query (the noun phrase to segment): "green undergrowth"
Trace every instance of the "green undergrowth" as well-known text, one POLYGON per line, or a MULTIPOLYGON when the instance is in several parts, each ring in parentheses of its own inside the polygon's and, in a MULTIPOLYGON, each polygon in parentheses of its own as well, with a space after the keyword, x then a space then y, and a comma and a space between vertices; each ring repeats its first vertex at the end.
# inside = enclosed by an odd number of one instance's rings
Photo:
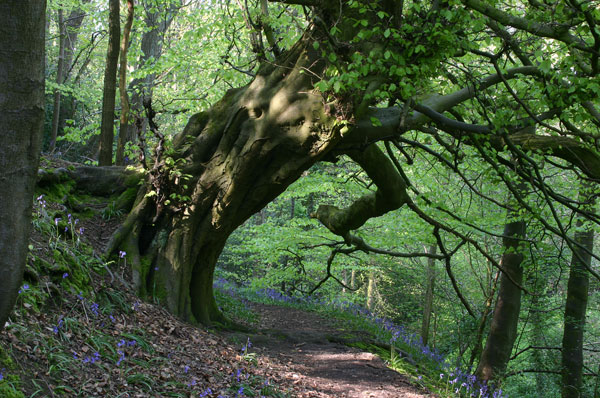
MULTIPOLYGON (((242 351, 224 347, 220 341, 198 329, 194 342, 186 334, 177 331, 184 326, 175 320, 164 316, 164 310, 141 302, 128 290, 124 281, 125 259, 119 258, 106 262, 92 248, 86 229, 100 220, 118 216, 119 198, 93 198, 75 193, 67 180, 64 187, 48 186, 37 193, 33 211, 33 228, 26 270, 13 313, 0 337, 0 397, 14 398, 29 397, 92 397, 96 396, 211 397, 259 396, 285 398, 291 395, 265 377, 248 346, 242 351), (212 353, 207 356, 207 343, 212 353), (228 350, 228 356, 223 357, 223 350, 228 350)), ((256 318, 241 302, 221 300, 227 311, 235 312, 243 323, 252 323, 256 318)))
POLYGON ((237 300, 238 304, 247 308, 246 302, 253 302, 288 307, 317 313, 327 319, 338 321, 338 330, 343 334, 335 340, 345 344, 380 356, 390 368, 406 376, 413 384, 441 397, 503 397, 501 389, 495 394, 492 388, 486 387, 482 389, 474 377, 456 368, 452 368, 441 354, 431 350, 422 344, 417 334, 376 315, 365 309, 352 303, 311 298, 286 296, 272 289, 256 291, 252 289, 238 286, 223 279, 218 279, 215 285, 217 291, 226 292, 230 302, 237 300))

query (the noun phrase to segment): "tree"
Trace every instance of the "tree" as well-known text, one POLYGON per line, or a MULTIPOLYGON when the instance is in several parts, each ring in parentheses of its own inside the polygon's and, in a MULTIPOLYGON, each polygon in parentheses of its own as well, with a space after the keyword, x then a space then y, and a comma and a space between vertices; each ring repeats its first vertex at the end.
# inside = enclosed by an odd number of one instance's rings
POLYGON ((100 139, 99 154, 98 162, 99 166, 110 166, 112 162, 114 131, 115 107, 116 78, 119 55, 120 31, 120 22, 119 11, 120 9, 119 0, 109 0, 109 39, 104 77, 104 85, 102 107, 102 113, 100 139))
MULTIPOLYGON (((147 0, 141 3, 144 7, 145 12, 144 17, 144 22, 147 28, 143 33, 141 40, 141 53, 137 64, 138 71, 148 68, 152 68, 162 55, 162 51, 164 36, 172 22, 176 14, 180 1, 171 1, 165 6, 166 10, 161 10, 153 3, 147 0)), ((152 89, 156 75, 153 71, 149 73, 143 73, 144 77, 134 79, 130 83, 128 88, 131 93, 131 107, 130 116, 142 117, 144 100, 151 100, 152 96, 152 89)), ((116 165, 125 165, 125 150, 127 142, 133 142, 135 138, 134 126, 132 122, 132 117, 128 117, 127 124, 120 127, 117 146, 116 159, 116 165)))
MULTIPOLYGON (((127 56, 129 44, 129 39, 132 27, 134 14, 134 0, 127 0, 127 18, 124 26, 119 58, 120 58, 119 75, 119 88, 121 103, 121 109, 119 133, 119 137, 124 134, 129 125, 130 113, 130 108, 129 97, 127 91, 127 56)), ((119 165, 123 165, 122 146, 118 144, 116 164, 119 165)), ((119 143, 122 141, 119 138, 119 143)))
MULTIPOLYGON (((589 278, 588 270, 591 266, 591 262, 594 244, 594 232, 590 225, 580 216, 576 222, 575 241, 580 245, 573 253, 570 268, 564 318, 564 329, 562 347, 562 394, 562 398, 576 398, 582 396, 583 351, 584 331, 588 298, 589 278)), ((588 192, 585 187, 581 190, 580 199, 589 210, 593 211, 594 203, 594 196, 590 195, 588 186, 588 192)))
MULTIPOLYGON (((418 192, 402 169, 402 163, 376 143, 384 140, 404 151, 426 151, 443 166, 455 171, 467 149, 472 152, 515 197, 516 206, 541 222, 550 232, 562 235, 559 218, 549 222, 526 202, 513 182, 520 177, 552 205, 570 205, 546 184, 540 164, 549 162, 590 179, 599 179, 600 157, 591 132, 600 121, 594 98, 600 39, 591 34, 598 20, 595 12, 572 5, 557 13, 537 3, 525 4, 532 17, 528 20, 514 14, 510 5, 499 3, 496 8, 476 0, 419 2, 370 2, 354 1, 326 4, 309 0, 277 1, 307 7, 308 22, 304 34, 275 60, 262 62, 250 84, 232 89, 209 110, 192 116, 183 132, 174 137, 171 149, 156 158, 147 186, 140 191, 136 205, 111 242, 110 251, 120 247, 130 255, 136 287, 142 296, 153 294, 172 311, 189 321, 207 323, 224 320, 213 298, 212 285, 215 264, 228 236, 242 223, 276 197, 317 161, 335 161, 346 155, 366 172, 373 188, 345 208, 322 204, 312 215, 341 240, 337 244, 366 252, 378 251, 354 232, 370 219, 401 208, 414 213, 434 229, 441 259, 448 260, 462 244, 472 246, 517 287, 521 282, 464 229, 473 229, 454 214, 453 220, 465 228, 457 228, 429 214, 428 208, 444 213, 444 207, 428 201, 427 193, 418 192), (561 72, 567 66, 577 71, 577 80, 561 72), (429 144, 435 140, 443 149, 437 152, 429 144), (535 134, 522 132, 529 127, 538 126, 535 134), (552 64, 550 53, 560 58, 552 64), (512 169, 512 158, 521 166, 512 169), (501 25, 512 26, 513 34, 501 25)), ((511 220, 504 236, 509 241, 524 231, 511 220)))
POLYGON ((0 288, 0 330, 4 327, 6 321, 14 304, 22 279, 27 257, 34 186, 36 181, 44 119, 44 83, 45 1, 34 0, 22 1, 9 0, 0 4, 0 138, 3 143, 0 149, 0 221, 0 277, 2 281, 0 288))

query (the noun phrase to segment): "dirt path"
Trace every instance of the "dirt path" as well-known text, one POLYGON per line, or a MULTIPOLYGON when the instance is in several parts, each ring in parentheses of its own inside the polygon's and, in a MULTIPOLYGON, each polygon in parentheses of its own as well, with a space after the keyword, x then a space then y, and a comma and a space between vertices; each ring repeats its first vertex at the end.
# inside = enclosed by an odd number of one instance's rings
POLYGON ((249 336, 253 346, 250 350, 259 354, 277 371, 294 380, 301 397, 330 398, 400 398, 434 397, 426 392, 415 387, 403 376, 387 368, 379 357, 370 353, 332 342, 338 336, 347 336, 348 332, 340 325, 311 313, 294 309, 270 305, 252 304, 252 308, 260 317, 261 330, 249 336))

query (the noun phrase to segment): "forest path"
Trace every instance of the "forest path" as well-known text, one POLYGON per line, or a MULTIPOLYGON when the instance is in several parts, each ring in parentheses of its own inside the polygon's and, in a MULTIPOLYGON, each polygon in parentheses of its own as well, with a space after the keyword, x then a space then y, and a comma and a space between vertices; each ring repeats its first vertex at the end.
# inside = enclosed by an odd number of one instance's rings
MULTIPOLYGON (((346 339, 350 335, 360 340, 361 334, 369 341, 369 336, 362 332, 348 330, 338 322, 321 317, 313 313, 281 306, 250 303, 251 308, 260 318, 261 329, 254 334, 247 335, 253 345, 248 352, 254 352, 266 359, 274 370, 288 378, 293 379, 302 398, 400 398, 432 397, 434 396, 412 385, 408 378, 388 368, 377 355, 334 342, 346 339)), ((243 335, 236 333, 234 338, 240 339, 243 335)))

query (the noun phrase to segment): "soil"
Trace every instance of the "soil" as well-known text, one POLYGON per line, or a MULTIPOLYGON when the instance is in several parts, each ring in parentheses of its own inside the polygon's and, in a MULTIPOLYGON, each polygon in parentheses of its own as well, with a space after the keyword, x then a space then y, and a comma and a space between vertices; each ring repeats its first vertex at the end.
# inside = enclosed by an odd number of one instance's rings
MULTIPOLYGON (((285 378, 293 380, 299 397, 306 398, 402 398, 435 397, 426 391, 416 387, 404 376, 388 368, 380 357, 371 353, 335 342, 345 340, 349 334, 359 339, 362 332, 349 330, 335 321, 323 318, 313 313, 287 307, 250 303, 251 309, 259 315, 260 330, 253 334, 247 335, 252 344, 249 352, 256 352, 278 373, 282 374, 285 378)), ((240 340, 243 336, 238 333, 229 333, 229 338, 240 340)))

